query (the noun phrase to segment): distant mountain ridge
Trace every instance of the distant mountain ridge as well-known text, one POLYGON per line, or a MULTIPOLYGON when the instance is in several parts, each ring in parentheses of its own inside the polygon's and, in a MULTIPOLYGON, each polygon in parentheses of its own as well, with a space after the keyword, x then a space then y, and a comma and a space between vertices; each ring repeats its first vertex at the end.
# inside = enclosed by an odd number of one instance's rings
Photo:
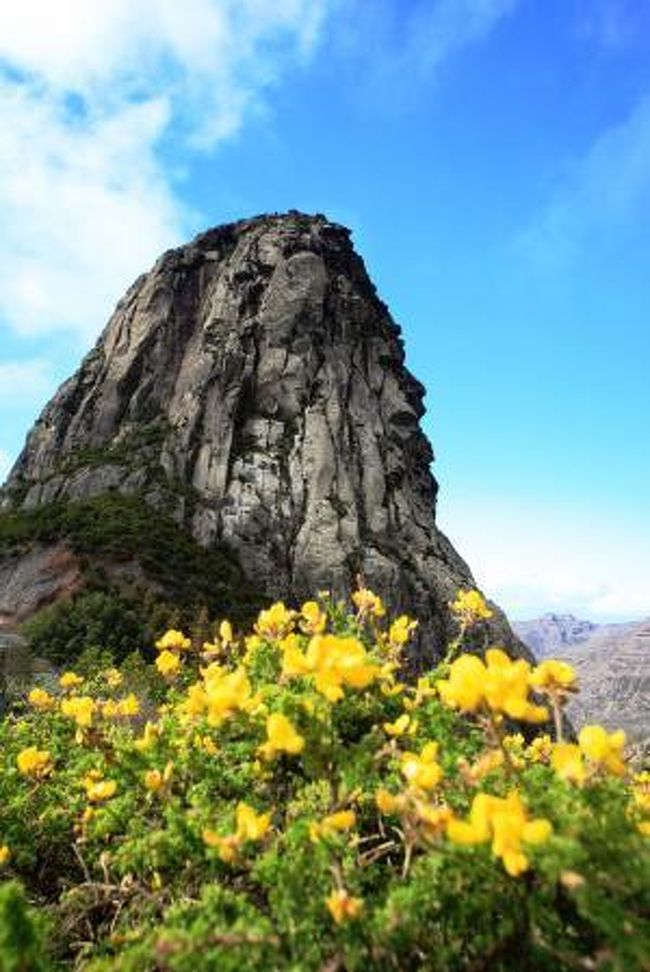
POLYGON ((611 730, 621 728, 625 730, 631 743, 650 751, 650 618, 640 621, 600 624, 578 619, 571 615, 549 613, 537 619, 513 622, 513 629, 538 658, 557 657, 568 661, 577 671, 580 688, 579 695, 569 704, 568 713, 576 727, 593 722, 601 723, 611 730))

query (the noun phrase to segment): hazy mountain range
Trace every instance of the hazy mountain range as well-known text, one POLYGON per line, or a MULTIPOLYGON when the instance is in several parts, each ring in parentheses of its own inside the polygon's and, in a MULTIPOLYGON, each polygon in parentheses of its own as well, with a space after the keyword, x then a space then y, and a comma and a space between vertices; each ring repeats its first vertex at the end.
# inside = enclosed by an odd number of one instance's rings
POLYGON ((571 615, 546 614, 537 619, 512 623, 514 630, 538 658, 555 657, 565 659, 574 666, 578 674, 580 691, 567 710, 575 726, 597 721, 611 729, 623 728, 632 743, 642 745, 644 749, 650 748, 650 619, 621 623, 598 624, 578 619, 571 615))

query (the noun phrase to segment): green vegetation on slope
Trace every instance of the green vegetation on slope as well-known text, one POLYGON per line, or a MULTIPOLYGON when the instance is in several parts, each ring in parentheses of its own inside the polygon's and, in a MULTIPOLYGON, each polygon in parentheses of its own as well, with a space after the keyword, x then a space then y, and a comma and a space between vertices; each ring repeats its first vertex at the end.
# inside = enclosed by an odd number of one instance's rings
POLYGON ((28 510, 14 510, 0 514, 0 557, 22 552, 35 542, 48 543, 64 540, 81 559, 86 584, 82 592, 69 600, 46 608, 27 624, 27 635, 37 639, 38 652, 58 662, 75 658, 78 644, 117 649, 117 657, 123 657, 123 648, 132 636, 142 644, 168 623, 172 615, 187 624, 203 611, 212 620, 229 613, 239 623, 249 620, 261 604, 261 598, 250 590, 232 551, 203 548, 168 515, 152 508, 141 498, 109 493, 76 502, 58 502, 28 510), (105 566, 136 561, 148 581, 139 589, 120 585, 114 569, 109 577, 105 566), (47 648, 48 638, 57 645, 52 651, 47 648), (65 642, 69 641, 70 651, 64 659, 65 642), (117 619, 122 616, 123 622, 119 633, 117 619))

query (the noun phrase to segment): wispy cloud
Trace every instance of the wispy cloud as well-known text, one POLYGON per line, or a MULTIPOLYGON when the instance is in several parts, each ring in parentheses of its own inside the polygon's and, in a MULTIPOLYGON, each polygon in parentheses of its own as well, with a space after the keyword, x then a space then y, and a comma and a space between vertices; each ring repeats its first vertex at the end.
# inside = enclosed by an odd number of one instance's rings
POLYGON ((516 8, 519 0, 439 0, 419 4, 416 8, 409 26, 407 42, 408 53, 421 72, 432 72, 453 55, 467 46, 480 42, 489 35, 499 22, 516 8))
POLYGON ((626 119, 601 134, 583 156, 571 164, 544 207, 534 218, 517 240, 518 250, 539 270, 553 270, 564 267, 588 248, 606 245, 613 235, 622 232, 647 232, 650 215, 650 95, 638 101, 626 119))
POLYGON ((60 329, 78 332, 84 342, 94 333, 123 289, 163 248, 177 242, 187 230, 189 215, 177 199, 171 170, 163 164, 160 149, 210 150, 221 140, 233 135, 278 77, 312 52, 330 0, 219 0, 81 0, 24 0, 20 3, 0 5, 0 204, 0 318, 18 333, 38 334, 60 329))
POLYGON ((413 81, 434 80, 443 66, 466 48, 484 41, 501 22, 518 7, 520 0, 412 0, 408 3, 391 0, 343 0, 339 5, 337 21, 340 29, 335 32, 334 45, 354 65, 364 64, 357 83, 366 93, 375 94, 384 106, 387 98, 400 98, 400 92, 407 90, 413 81))

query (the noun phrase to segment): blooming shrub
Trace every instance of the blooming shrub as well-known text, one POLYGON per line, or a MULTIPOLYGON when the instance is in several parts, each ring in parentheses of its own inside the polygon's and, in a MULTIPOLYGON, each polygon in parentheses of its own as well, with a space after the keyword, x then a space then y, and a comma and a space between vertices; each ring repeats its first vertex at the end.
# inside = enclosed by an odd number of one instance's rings
POLYGON ((575 739, 562 739, 562 705, 576 688, 574 672, 564 663, 546 661, 536 667, 493 646, 482 657, 462 653, 462 636, 490 612, 477 592, 461 592, 453 604, 460 630, 446 661, 411 685, 400 680, 400 663, 416 624, 409 618, 390 619, 376 594, 360 589, 350 611, 324 597, 293 611, 279 603, 261 612, 250 634, 239 634, 224 620, 202 646, 175 629, 162 636, 147 681, 115 668, 87 677, 65 671, 55 692, 38 687, 0 725, 0 968, 2 972, 71 969, 87 972, 215 972, 269 970, 292 972, 398 972, 402 970, 641 970, 650 968, 650 797, 648 773, 634 774, 624 760, 624 735, 586 726, 575 739))

